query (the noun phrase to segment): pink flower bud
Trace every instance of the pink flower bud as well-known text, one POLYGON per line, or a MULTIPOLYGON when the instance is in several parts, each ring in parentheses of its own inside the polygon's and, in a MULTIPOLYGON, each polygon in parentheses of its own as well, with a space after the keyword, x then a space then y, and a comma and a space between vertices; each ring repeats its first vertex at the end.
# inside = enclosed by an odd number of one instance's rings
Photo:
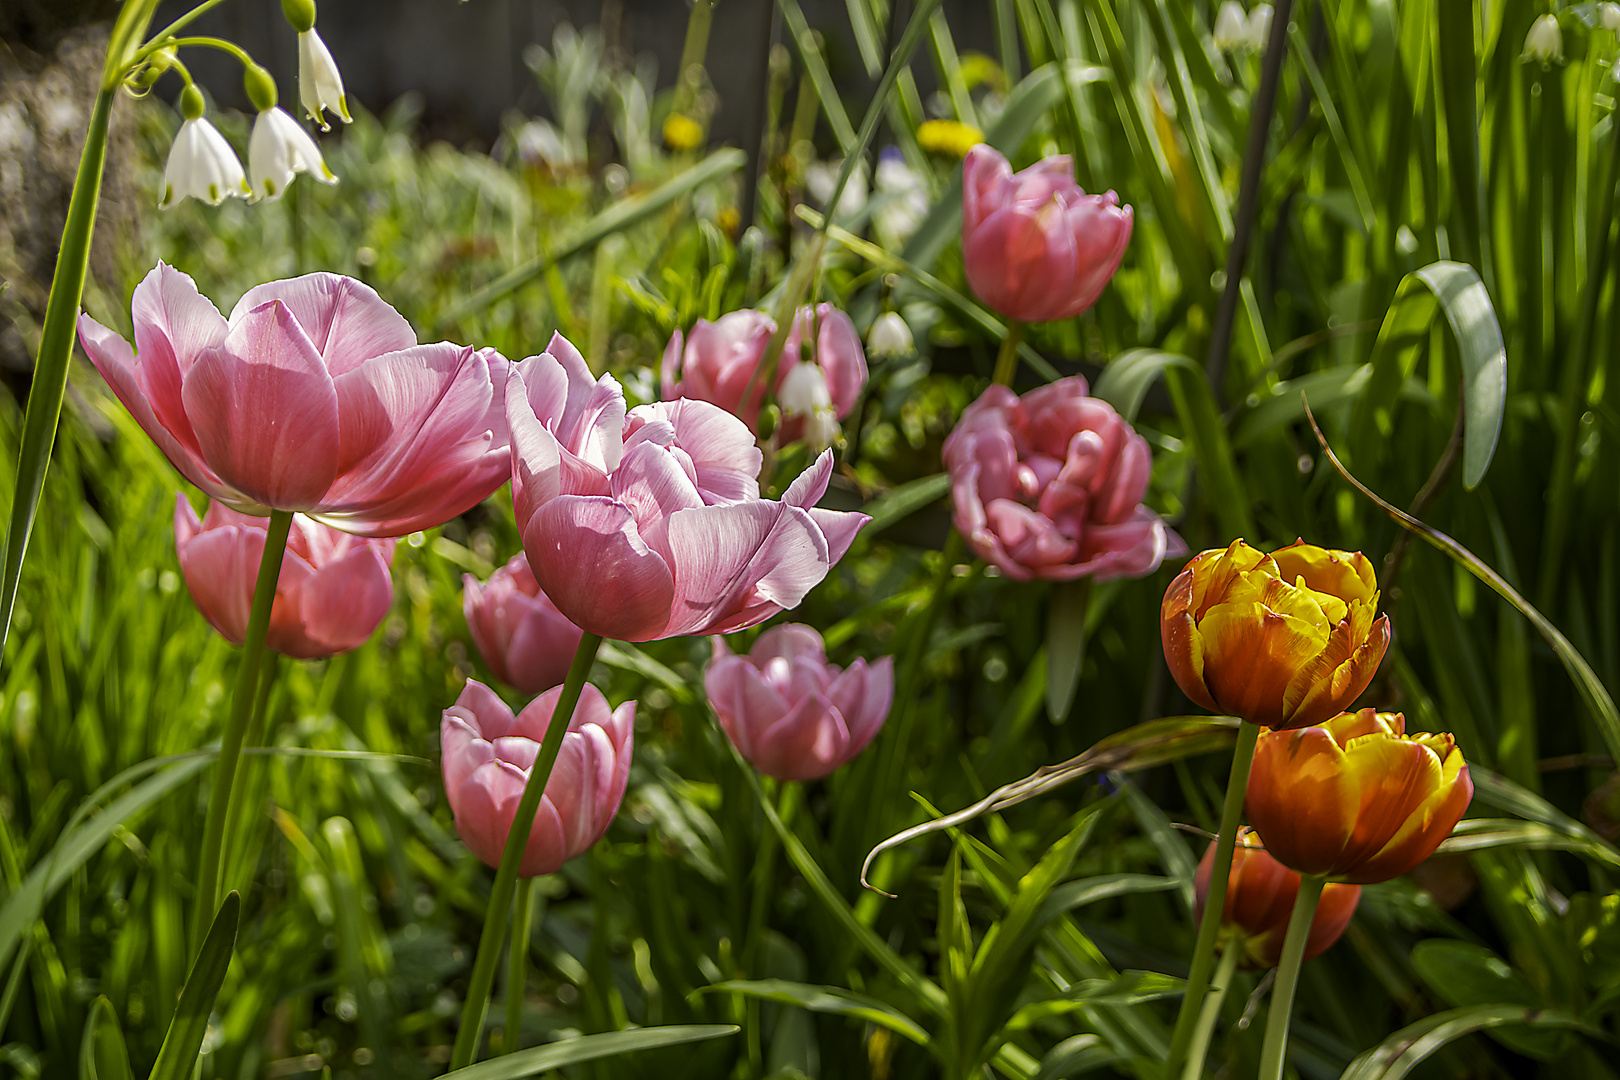
POLYGON ((888 715, 894 691, 893 660, 885 656, 869 666, 860 658, 844 670, 826 661, 822 638, 811 626, 785 623, 763 633, 746 656, 734 655, 720 638, 714 638, 713 659, 705 674, 705 688, 725 732, 744 757, 763 773, 787 781, 820 779, 854 758, 874 737, 888 715))
POLYGON ((1151 473, 1151 453, 1145 440, 1103 400, 1087 397, 1087 384, 1079 376, 1065 378, 1018 397, 1005 386, 993 385, 967 409, 942 450, 952 481, 956 525, 975 553, 1016 580, 1136 577, 1153 572, 1165 558, 1185 553, 1185 544, 1154 512, 1141 505, 1151 473))
POLYGON ((499 679, 530 695, 563 683, 581 637, 581 630, 562 615, 534 578, 526 557, 520 553, 499 569, 481 586, 472 575, 464 575, 464 612, 473 640, 488 666, 499 679))
MULTIPOLYGON (((359 647, 370 637, 390 609, 393 595, 390 573, 395 541, 361 539, 295 514, 281 567, 267 637, 268 648, 297 659, 327 657, 359 647)), ((200 521, 184 495, 179 495, 175 518, 176 545, 183 577, 200 612, 226 639, 239 646, 245 638, 259 566, 263 555, 269 520, 245 516, 215 501, 200 521)))
MULTIPOLYGON (((869 375, 862 343, 849 316, 831 304, 799 308, 777 364, 773 392, 785 414, 778 441, 786 445, 812 429, 825 438, 829 421, 841 420, 851 412, 869 375), (811 384, 802 368, 815 369, 826 389, 814 402, 797 388, 811 384)), ((744 399, 751 378, 762 362, 776 325, 769 314, 755 310, 732 311, 713 323, 700 319, 685 339, 678 329, 667 344, 662 363, 662 391, 665 399, 688 398, 710 402, 743 419, 753 431, 764 393, 764 379, 758 379, 744 399)))
MULTIPOLYGON (((489 866, 497 868, 531 769, 561 693, 558 686, 538 696, 517 715, 488 687, 470 679, 454 706, 444 712, 441 726, 442 772, 458 833, 468 848, 489 866)), ((567 860, 587 850, 606 832, 624 796, 631 761, 635 704, 632 700, 611 711, 601 691, 586 683, 548 781, 518 872, 526 878, 554 872, 567 860)))
POLYGON ((1014 175, 1002 154, 982 143, 968 153, 963 166, 963 257, 967 279, 980 299, 1009 318, 1030 323, 1071 318, 1091 307, 1117 269, 1132 232, 1132 208, 1119 206, 1116 194, 1086 195, 1073 180, 1069 156, 1051 156, 1014 175))

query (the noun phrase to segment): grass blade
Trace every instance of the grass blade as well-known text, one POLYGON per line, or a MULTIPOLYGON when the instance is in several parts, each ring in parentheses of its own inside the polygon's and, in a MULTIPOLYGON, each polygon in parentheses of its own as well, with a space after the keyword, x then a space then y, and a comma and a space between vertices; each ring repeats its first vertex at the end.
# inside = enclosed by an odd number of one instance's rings
POLYGON ((193 1072, 208 1025, 208 1021, 229 968, 235 943, 241 904, 239 894, 232 890, 220 906, 181 992, 179 1002, 148 1080, 186 1080, 193 1072))

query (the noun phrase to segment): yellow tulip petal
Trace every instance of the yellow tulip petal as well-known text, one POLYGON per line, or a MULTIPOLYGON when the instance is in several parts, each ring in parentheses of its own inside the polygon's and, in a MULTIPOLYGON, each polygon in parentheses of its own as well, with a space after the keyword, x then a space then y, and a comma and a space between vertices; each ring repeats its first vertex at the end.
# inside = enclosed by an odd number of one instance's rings
POLYGON ((1355 775, 1345 768, 1346 755, 1323 728, 1260 733, 1245 802, 1247 816, 1271 856, 1298 873, 1324 874, 1337 867, 1343 850, 1353 834, 1361 798, 1355 775))
POLYGON ((1281 577, 1290 582, 1302 579, 1309 588, 1347 600, 1368 600, 1376 595, 1376 578, 1371 562, 1362 553, 1323 548, 1300 541, 1271 553, 1281 577))
POLYGON ((1361 798, 1354 831, 1335 873, 1342 874, 1368 860, 1387 846, 1432 795, 1441 789, 1444 777, 1441 761, 1433 749, 1421 740, 1374 733, 1351 740, 1344 750, 1346 771, 1356 778, 1361 798))
POLYGON ((1326 643, 1327 633, 1307 621, 1267 610, 1262 604, 1252 603, 1216 605, 1198 624, 1204 651, 1203 682, 1222 709, 1269 728, 1286 722, 1284 699, 1289 680, 1304 658, 1314 656, 1326 643))
POLYGON ((1405 873, 1430 856, 1451 833, 1466 811, 1473 793, 1473 786, 1461 753, 1453 749, 1442 763, 1442 779, 1439 787, 1415 810, 1382 848, 1350 869, 1345 875, 1346 880, 1357 883, 1374 883, 1387 880, 1405 873))

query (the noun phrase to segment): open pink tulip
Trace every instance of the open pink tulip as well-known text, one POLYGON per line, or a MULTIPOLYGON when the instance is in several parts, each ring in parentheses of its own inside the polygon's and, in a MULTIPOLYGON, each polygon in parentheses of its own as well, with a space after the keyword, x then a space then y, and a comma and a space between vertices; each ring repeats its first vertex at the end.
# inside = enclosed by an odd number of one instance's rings
POLYGON ((952 483, 956 526, 976 554, 1015 579, 1072 580, 1086 575, 1099 580, 1150 574, 1166 557, 1186 552, 1185 544, 1157 515, 1141 504, 1151 473, 1150 447, 1108 403, 1088 396, 1084 378, 1067 377, 1018 397, 1004 385, 992 385, 964 414, 942 449, 952 483))
POLYGON ((503 403, 508 364, 497 352, 444 343, 418 345, 408 322, 367 286, 356 280, 323 272, 253 287, 240 299, 227 321, 185 274, 160 262, 136 288, 132 303, 135 345, 83 315, 78 330, 86 352, 130 413, 184 477, 213 498, 249 514, 266 514, 272 509, 302 511, 332 526, 364 536, 398 536, 440 524, 482 501, 504 482, 508 458, 503 403))
POLYGON ((519 553, 481 585, 470 575, 464 575, 464 613, 475 644, 495 676, 529 695, 563 683, 583 633, 563 616, 535 580, 525 556, 519 553))
MULTIPOLYGON (((516 714, 488 687, 470 679, 454 706, 444 712, 441 729, 443 779, 458 833, 470 851, 491 867, 498 868, 530 772, 554 713, 561 686, 546 691, 516 714)), ((630 701, 611 711, 601 691, 586 683, 548 781, 517 873, 527 878, 556 871, 567 860, 587 850, 606 832, 624 796, 632 754, 635 702, 630 701)))
POLYGON ((744 423, 715 405, 691 398, 645 405, 627 413, 622 391, 611 375, 594 382, 579 353, 559 334, 545 352, 514 364, 507 388, 507 412, 512 434, 514 506, 530 566, 541 587, 570 621, 594 635, 632 641, 731 631, 754 625, 800 602, 850 546, 866 515, 815 508, 831 476, 832 456, 827 451, 789 486, 780 502, 760 498, 756 478, 763 459, 744 423))
MULTIPOLYGON (((863 346, 849 315, 827 303, 799 308, 779 359, 773 392, 785 415, 778 439, 783 445, 805 436, 822 446, 829 444, 838 424, 854 407, 869 375, 863 346)), ((762 361, 777 324, 766 312, 746 309, 727 313, 714 323, 699 319, 687 338, 677 329, 666 347, 662 363, 662 392, 665 399, 687 398, 710 402, 741 418, 754 431, 765 388, 761 379, 743 401, 751 377, 762 361)))
MULTIPOLYGON (((301 659, 327 657, 359 647, 371 636, 391 608, 393 594, 390 573, 395 541, 358 538, 297 515, 293 520, 272 607, 267 639, 270 650, 301 659)), ((245 638, 257 575, 267 535, 268 519, 249 517, 214 501, 200 521, 185 496, 179 495, 175 518, 176 547, 186 585, 203 616, 229 641, 239 646, 245 638)))
POLYGON ((764 774, 787 781, 820 779, 853 759, 874 737, 883 724, 892 702, 894 682, 892 657, 884 657, 869 666, 859 658, 845 670, 827 662, 821 635, 808 625, 784 624, 764 632, 746 656, 734 655, 721 638, 714 638, 713 659, 705 674, 705 689, 726 733, 742 755, 764 774))
POLYGON ((1119 206, 1114 191, 1100 196, 1085 194, 1074 181, 1068 155, 1051 156, 1014 175, 1002 154, 982 143, 968 152, 963 165, 963 256, 966 275, 975 293, 990 307, 1020 322, 1042 322, 1074 317, 1093 305, 1117 269, 1132 232, 1132 208, 1119 206))

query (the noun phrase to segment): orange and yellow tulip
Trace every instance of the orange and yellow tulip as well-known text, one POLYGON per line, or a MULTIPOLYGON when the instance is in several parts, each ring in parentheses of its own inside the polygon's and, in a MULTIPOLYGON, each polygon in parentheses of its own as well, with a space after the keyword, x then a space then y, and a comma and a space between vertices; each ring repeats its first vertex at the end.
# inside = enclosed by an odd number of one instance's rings
MULTIPOLYGON (((1299 874, 1282 865, 1259 844, 1246 827, 1237 836, 1222 919, 1225 929, 1239 941, 1246 967, 1276 967, 1279 961, 1301 879, 1299 874)), ((1349 925, 1362 892, 1358 885, 1336 883, 1325 886, 1315 910, 1303 958, 1309 961, 1333 945, 1349 925)), ((1212 871, 1216 845, 1210 844, 1195 873, 1196 907, 1201 918, 1212 871)))
POLYGON ((1364 709, 1303 730, 1260 733, 1245 801, 1246 814, 1269 854, 1300 874, 1323 875, 1335 881, 1368 884, 1396 878, 1427 858, 1451 832, 1469 805, 1473 791, 1468 769, 1452 735, 1445 733, 1404 734, 1404 715, 1364 709))
POLYGON ((1389 618, 1377 615, 1378 592, 1371 562, 1360 553, 1326 549, 1300 541, 1267 555, 1238 539, 1229 548, 1208 550, 1195 557, 1167 588, 1160 613, 1164 652, 1172 675, 1189 698, 1206 708, 1270 728, 1287 729, 1320 724, 1349 706, 1374 676, 1390 640, 1389 618))

